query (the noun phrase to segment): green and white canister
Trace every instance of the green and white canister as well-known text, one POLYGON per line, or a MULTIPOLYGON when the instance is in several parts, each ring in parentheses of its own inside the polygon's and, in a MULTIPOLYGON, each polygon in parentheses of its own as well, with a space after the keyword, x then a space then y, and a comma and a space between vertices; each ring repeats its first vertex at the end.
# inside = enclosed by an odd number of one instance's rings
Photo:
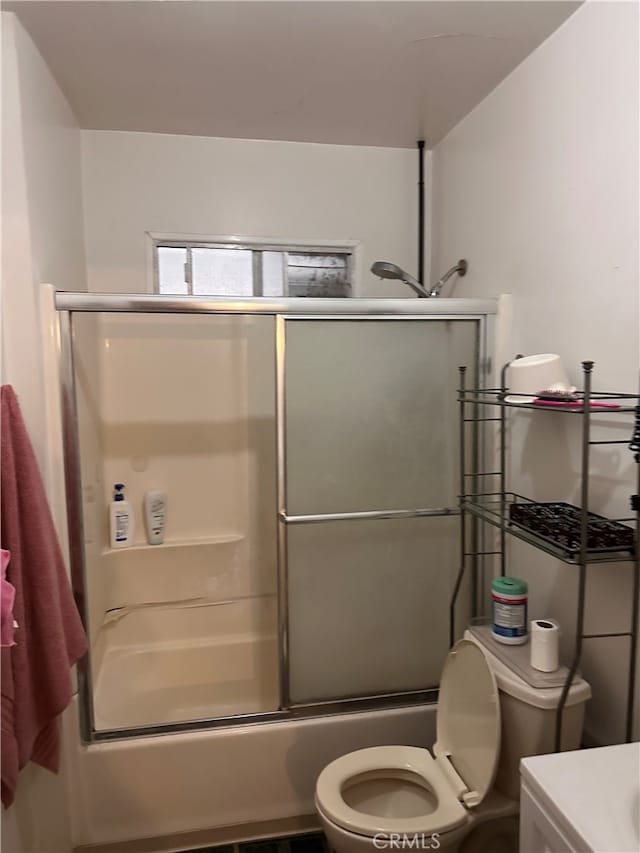
POLYGON ((511 577, 497 577, 492 582, 492 635, 497 641, 507 644, 524 644, 527 640, 527 631, 528 621, 527 616, 528 594, 528 587, 525 581, 511 577))

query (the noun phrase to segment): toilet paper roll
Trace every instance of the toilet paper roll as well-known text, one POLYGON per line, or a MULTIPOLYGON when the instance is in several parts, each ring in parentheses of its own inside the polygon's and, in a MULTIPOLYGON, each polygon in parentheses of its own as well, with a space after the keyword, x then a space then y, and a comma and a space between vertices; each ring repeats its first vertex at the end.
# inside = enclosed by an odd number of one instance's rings
POLYGON ((530 625, 531 649, 531 667, 542 672, 553 672, 559 668, 559 645, 560 629, 558 623, 550 619, 537 619, 532 621, 530 625))

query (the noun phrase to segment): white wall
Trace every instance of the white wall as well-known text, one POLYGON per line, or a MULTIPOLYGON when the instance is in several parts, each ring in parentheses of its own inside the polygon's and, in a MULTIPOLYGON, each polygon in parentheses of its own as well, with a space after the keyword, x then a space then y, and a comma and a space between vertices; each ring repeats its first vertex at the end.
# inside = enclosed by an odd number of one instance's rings
MULTIPOLYGON (((48 281, 63 289, 85 289, 79 131, 70 108, 33 43, 12 14, 2 13, 2 325, 2 382, 13 384, 19 396, 23 412, 51 496, 55 487, 51 477, 51 455, 59 456, 59 449, 52 448, 46 415, 44 365, 40 310, 40 284, 48 281)), ((15 805, 2 813, 2 848, 9 853, 56 853, 70 850, 70 834, 64 779, 31 764, 20 775, 15 805)))
POLYGON ((410 150, 210 138, 122 132, 82 131, 82 138, 89 291, 140 292, 148 289, 145 231, 188 234, 258 236, 305 240, 353 240, 362 242, 362 289, 357 294, 411 296, 412 292, 399 283, 381 283, 368 272, 373 260, 390 259, 415 274, 417 261, 416 215, 417 207, 417 153, 410 150))
POLYGON ((2 109, 3 186, 2 205, 4 349, 3 381, 10 381, 17 390, 41 465, 44 461, 46 443, 42 415, 43 384, 42 351, 38 303, 40 284, 47 281, 59 289, 86 290, 80 166, 80 133, 71 109, 30 38, 12 14, 2 13, 3 52, 2 109))
MULTIPOLYGON (((638 380, 639 343, 638 288, 639 179, 638 168, 638 6, 634 3, 587 2, 442 141, 433 152, 433 271, 447 266, 455 257, 469 258, 469 274, 456 284, 456 296, 482 296, 512 292, 514 322, 510 353, 560 352, 573 382, 581 386, 580 361, 593 358, 597 389, 635 392, 638 380)), ((568 499, 578 503, 578 422, 555 415, 517 416, 513 427, 512 469, 515 488, 540 499, 568 499)), ((592 736, 605 741, 619 740, 623 699, 620 661, 628 645, 626 640, 586 642, 583 670, 595 689, 588 716, 592 736)), ((535 615, 557 615, 569 633, 574 620, 575 570, 525 547, 512 550, 511 574, 529 577, 535 615)), ((594 451, 591 509, 615 515, 628 515, 628 497, 635 489, 635 465, 626 447, 594 451)), ((590 568, 588 620, 589 630, 625 630, 628 625, 629 567, 590 568)), ((621 428, 604 433, 602 417, 596 420, 599 437, 629 438, 630 418, 625 418, 621 428)))

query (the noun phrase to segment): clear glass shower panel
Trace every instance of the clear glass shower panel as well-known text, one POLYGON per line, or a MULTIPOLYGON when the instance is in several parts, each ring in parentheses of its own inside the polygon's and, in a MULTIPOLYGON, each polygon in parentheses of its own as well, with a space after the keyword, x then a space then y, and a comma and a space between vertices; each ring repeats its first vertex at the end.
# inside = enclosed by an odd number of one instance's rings
POLYGON ((290 515, 443 507, 452 503, 457 495, 456 410, 457 367, 461 364, 474 365, 477 359, 478 323, 473 320, 444 320, 436 318, 391 320, 288 320, 286 326, 286 400, 287 510, 290 515))
POLYGON ((83 502, 85 589, 88 602, 93 711, 95 730, 129 729, 274 710, 279 706, 276 585, 275 474, 275 323, 272 317, 105 314, 73 315, 74 362, 83 502), (115 483, 123 483, 135 516, 135 535, 127 547, 111 547, 107 514, 115 483), (143 508, 146 491, 166 491, 168 508, 164 544, 148 545, 143 508))
POLYGON ((364 520, 290 525, 288 531, 289 590, 290 696, 292 704, 436 688, 448 646, 449 599, 453 588, 458 519, 451 517, 392 520, 364 520))

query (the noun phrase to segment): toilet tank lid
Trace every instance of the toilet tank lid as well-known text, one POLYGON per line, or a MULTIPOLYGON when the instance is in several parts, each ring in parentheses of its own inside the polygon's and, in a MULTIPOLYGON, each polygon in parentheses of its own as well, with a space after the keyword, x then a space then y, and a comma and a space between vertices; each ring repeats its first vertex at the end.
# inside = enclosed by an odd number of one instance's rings
POLYGON ((437 759, 449 760, 456 774, 468 790, 469 799, 462 797, 469 805, 478 805, 492 787, 496 771, 500 748, 501 717, 497 685, 492 671, 482 649, 476 644, 466 639, 457 642, 446 658, 441 677, 436 721, 437 739, 434 749, 437 759))
MULTIPOLYGON (((562 687, 540 688, 531 686, 515 672, 504 662, 500 660, 471 632, 465 631, 464 638, 476 644, 481 648, 493 671, 498 688, 502 692, 534 707, 547 710, 551 710, 557 708, 562 691, 562 687)), ((591 697, 592 693, 589 683, 576 675, 567 696, 565 706, 570 706, 586 702, 591 697)))

